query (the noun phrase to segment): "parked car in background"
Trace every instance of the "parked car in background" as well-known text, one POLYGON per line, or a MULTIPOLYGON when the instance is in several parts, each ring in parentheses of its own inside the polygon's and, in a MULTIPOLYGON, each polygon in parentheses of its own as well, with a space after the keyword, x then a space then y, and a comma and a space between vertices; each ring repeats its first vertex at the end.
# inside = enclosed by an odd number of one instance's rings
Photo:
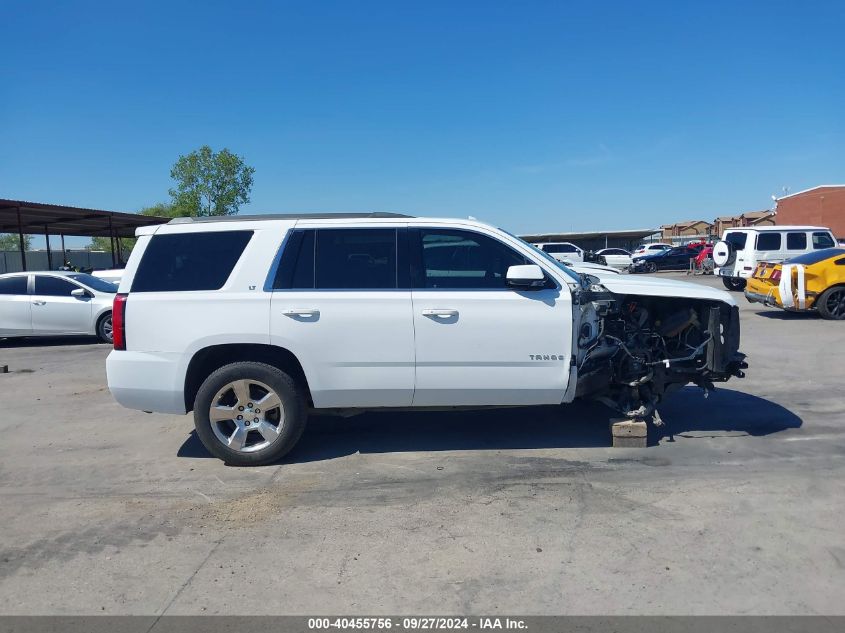
POLYGON ((629 268, 632 263, 632 254, 624 249, 618 248, 605 248, 596 252, 596 256, 602 257, 606 265, 618 269, 625 270, 629 268))
POLYGON ((726 289, 738 291, 745 288, 747 280, 752 277, 759 261, 777 263, 803 254, 834 247, 838 245, 831 231, 826 227, 803 226, 765 226, 761 227, 728 229, 720 240, 714 247, 713 254, 716 275, 721 277, 726 289))
POLYGON ((824 319, 845 320, 845 248, 830 248, 816 251, 792 258, 783 263, 774 263, 762 262, 758 264, 752 278, 748 280, 745 295, 749 302, 756 302, 792 311, 805 311, 816 310, 824 319))
POLYGON ((574 244, 566 242, 554 242, 552 243, 543 243, 535 244, 536 247, 560 261, 566 260, 572 262, 584 262, 584 250, 574 244))
POLYGON ((688 270, 690 265, 690 260, 694 259, 698 253, 697 249, 684 246, 680 246, 656 252, 652 254, 641 257, 634 260, 630 270, 635 273, 652 273, 662 270, 688 270))
POLYGON ((309 410, 558 405, 580 398, 598 399, 629 418, 649 419, 667 389, 692 383, 707 389, 744 371, 738 307, 729 293, 697 284, 618 275, 580 275, 543 252, 500 229, 473 220, 416 218, 385 213, 336 217, 314 215, 176 219, 165 225, 141 227, 115 302, 115 344, 107 362, 108 387, 118 402, 132 409, 181 414, 193 410, 197 435, 211 453, 234 465, 259 465, 277 460, 293 448, 305 428, 309 410))
POLYGON ((118 285, 124 273, 124 269, 109 269, 105 270, 93 270, 90 275, 100 278, 118 285))
POLYGON ((53 271, 39 272, 25 272, 0 275, 0 337, 15 337, 73 335, 95 335, 105 342, 112 343, 112 304, 118 287, 107 281, 84 273, 53 271))
POLYGON ((638 246, 632 253, 632 259, 649 255, 665 250, 668 250, 674 247, 672 244, 664 243, 650 243, 638 246))

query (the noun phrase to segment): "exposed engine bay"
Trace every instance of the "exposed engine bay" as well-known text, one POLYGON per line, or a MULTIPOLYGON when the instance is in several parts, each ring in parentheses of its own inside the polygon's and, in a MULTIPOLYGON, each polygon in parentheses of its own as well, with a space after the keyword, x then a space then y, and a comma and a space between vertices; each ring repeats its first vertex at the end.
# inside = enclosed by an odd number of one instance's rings
POLYGON ((575 397, 599 400, 629 418, 653 420, 657 424, 662 423, 655 407, 667 393, 691 383, 703 387, 706 396, 716 382, 724 382, 733 376, 744 377, 745 356, 738 352, 740 335, 738 308, 719 301, 661 296, 621 295, 609 291, 592 278, 576 296, 581 313, 580 325, 573 344, 578 375, 575 397))

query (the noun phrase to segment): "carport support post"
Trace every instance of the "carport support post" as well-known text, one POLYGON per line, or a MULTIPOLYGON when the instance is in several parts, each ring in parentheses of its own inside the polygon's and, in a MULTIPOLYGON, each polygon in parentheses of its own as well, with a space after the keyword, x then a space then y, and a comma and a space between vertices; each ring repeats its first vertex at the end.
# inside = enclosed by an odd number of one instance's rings
POLYGON ((47 254, 48 262, 48 270, 52 270, 52 254, 49 239, 49 235, 48 228, 45 224, 45 238, 47 254))
POLYGON ((115 241, 114 233, 112 225, 112 219, 109 215, 109 228, 110 240, 112 259, 112 267, 116 269, 115 250, 115 246, 114 239, 115 241))
POLYGON ((24 238, 22 230, 22 224, 20 212, 20 205, 18 205, 17 210, 18 229, 19 239, 19 247, 21 256, 22 268, 23 272, 27 270, 24 238))
POLYGON ((65 246, 64 233, 60 234, 61 239, 62 257, 62 267, 67 262, 67 258, 65 246))

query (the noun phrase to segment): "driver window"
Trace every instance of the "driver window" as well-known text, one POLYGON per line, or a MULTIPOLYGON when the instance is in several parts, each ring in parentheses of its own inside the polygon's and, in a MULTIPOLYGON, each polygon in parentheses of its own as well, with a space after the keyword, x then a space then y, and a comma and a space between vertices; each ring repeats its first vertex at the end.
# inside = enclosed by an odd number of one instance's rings
POLYGON ((528 259, 504 244, 487 236, 469 231, 446 229, 432 229, 420 228, 419 233, 419 241, 421 256, 421 269, 415 284, 416 288, 443 289, 506 289, 506 270, 511 266, 532 263, 528 259))

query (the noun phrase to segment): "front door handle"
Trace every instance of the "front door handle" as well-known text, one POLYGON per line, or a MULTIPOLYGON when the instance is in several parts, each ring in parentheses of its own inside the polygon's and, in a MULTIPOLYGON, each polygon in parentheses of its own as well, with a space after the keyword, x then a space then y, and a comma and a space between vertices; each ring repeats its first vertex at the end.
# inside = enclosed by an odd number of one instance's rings
POLYGON ((46 303, 46 301, 42 300, 33 300, 33 305, 40 306, 45 305, 46 303))
POLYGON ((305 318, 306 317, 314 317, 319 316, 320 312, 316 309, 287 309, 283 311, 284 316, 305 318))
POLYGON ((422 315, 429 317, 437 317, 442 318, 455 317, 459 314, 458 310, 452 309, 427 309, 422 311, 422 315))

